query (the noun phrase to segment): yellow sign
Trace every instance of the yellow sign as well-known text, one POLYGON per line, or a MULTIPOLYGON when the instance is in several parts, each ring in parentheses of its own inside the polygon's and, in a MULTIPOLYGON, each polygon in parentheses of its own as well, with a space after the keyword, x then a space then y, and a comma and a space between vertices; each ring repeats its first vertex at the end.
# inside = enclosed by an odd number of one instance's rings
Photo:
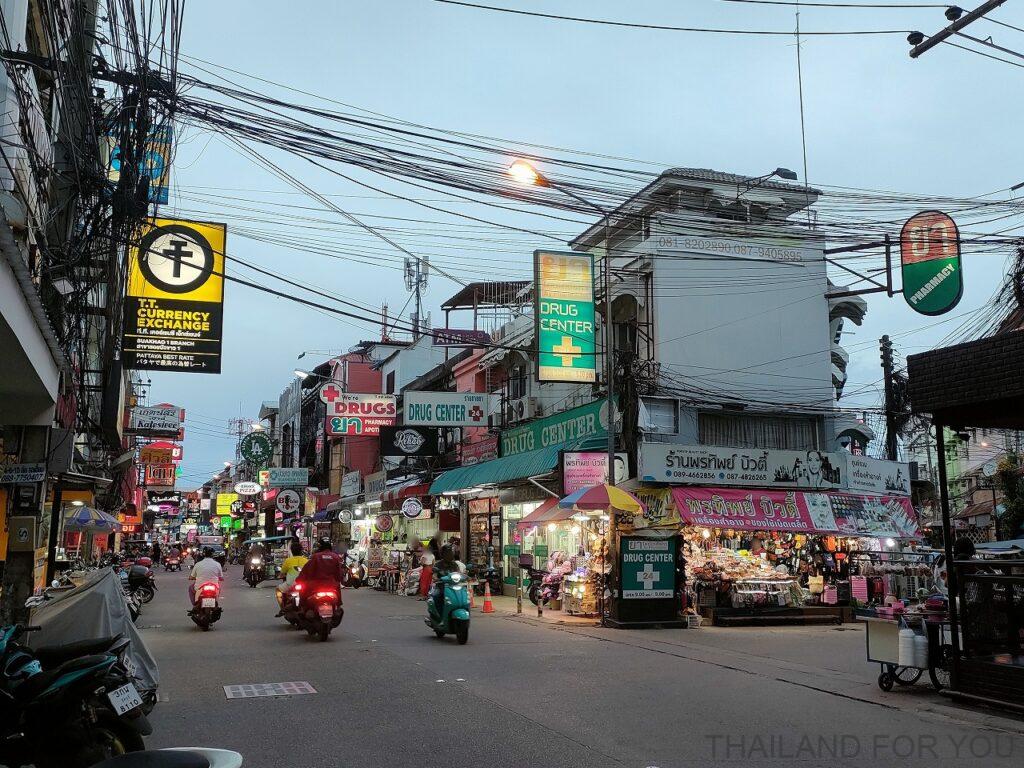
POLYGON ((664 488, 640 486, 632 491, 633 495, 645 505, 646 511, 633 517, 633 525, 634 529, 663 527, 675 527, 681 525, 681 519, 676 508, 669 488, 664 488))
POLYGON ((145 446, 140 449, 139 461, 143 464, 172 464, 173 448, 157 448, 145 446))
POLYGON ((152 219, 141 229, 139 245, 130 253, 125 306, 123 357, 125 367, 136 370, 162 370, 204 373, 220 373, 223 308, 226 226, 221 224, 164 219, 152 219))
POLYGON ((216 513, 220 516, 228 516, 232 514, 232 504, 240 499, 237 493, 218 493, 216 497, 216 513))
POLYGON ((38 595, 42 593, 47 585, 46 575, 47 567, 47 557, 48 551, 46 546, 35 549, 34 553, 33 576, 33 594, 38 595))

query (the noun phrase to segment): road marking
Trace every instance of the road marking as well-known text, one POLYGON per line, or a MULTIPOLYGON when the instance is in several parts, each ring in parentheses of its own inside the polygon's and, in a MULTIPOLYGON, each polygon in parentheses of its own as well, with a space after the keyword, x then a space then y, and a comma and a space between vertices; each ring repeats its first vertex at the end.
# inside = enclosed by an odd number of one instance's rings
POLYGON ((262 697, 285 696, 317 693, 316 689, 309 683, 304 681, 294 682, 247 684, 228 685, 223 686, 226 698, 228 699, 262 697))

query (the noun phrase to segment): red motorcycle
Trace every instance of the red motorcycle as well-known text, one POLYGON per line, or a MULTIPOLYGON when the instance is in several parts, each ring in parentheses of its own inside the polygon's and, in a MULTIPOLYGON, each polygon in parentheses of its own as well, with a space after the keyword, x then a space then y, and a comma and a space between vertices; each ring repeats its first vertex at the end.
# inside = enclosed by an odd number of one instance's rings
POLYGON ((300 596, 300 607, 296 617, 300 628, 305 629, 310 636, 316 636, 322 641, 326 641, 332 629, 340 625, 344 613, 339 589, 335 586, 296 583, 295 588, 300 596))
POLYGON ((222 609, 219 604, 220 585, 214 582, 207 582, 200 585, 195 589, 193 609, 187 613, 193 621, 201 630, 206 631, 221 617, 222 609))

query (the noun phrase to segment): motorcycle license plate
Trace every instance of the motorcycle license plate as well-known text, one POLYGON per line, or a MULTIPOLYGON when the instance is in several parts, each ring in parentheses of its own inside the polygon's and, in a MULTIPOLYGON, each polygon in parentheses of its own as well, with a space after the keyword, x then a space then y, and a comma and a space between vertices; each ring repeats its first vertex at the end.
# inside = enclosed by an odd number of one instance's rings
POLYGON ((216 607, 216 599, 212 598, 203 598, 201 602, 201 608, 212 608, 216 607))
POLYGON ((135 677, 138 670, 138 668, 132 657, 129 655, 125 656, 123 664, 127 673, 133 677, 135 677))
POLYGON ((129 683, 114 690, 109 692, 107 696, 117 715, 122 715, 134 709, 142 706, 143 702, 140 695, 134 685, 129 683))
POLYGON ((322 605, 318 607, 318 613, 321 618, 333 618, 333 607, 328 605, 322 605))

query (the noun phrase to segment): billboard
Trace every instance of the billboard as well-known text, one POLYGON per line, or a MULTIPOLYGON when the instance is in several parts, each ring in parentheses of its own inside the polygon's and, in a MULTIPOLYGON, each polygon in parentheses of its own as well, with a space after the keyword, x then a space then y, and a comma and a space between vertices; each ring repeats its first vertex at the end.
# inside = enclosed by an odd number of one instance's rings
POLYGON ((901 271, 903 286, 902 291, 905 299, 912 309, 924 315, 939 315, 949 311, 958 304, 963 294, 963 285, 960 238, 957 226, 951 217, 939 211, 925 211, 912 216, 902 228, 900 238, 901 271))
POLYGON ((309 481, 309 468, 285 468, 275 467, 267 470, 267 484, 269 488, 304 487, 308 485, 309 481))
POLYGON ((594 267, 592 254, 542 251, 534 252, 535 292, 535 322, 538 352, 537 375, 539 381, 596 382, 595 312, 594 307, 594 267))
POLYGON ((178 438, 182 431, 182 426, 185 416, 185 410, 172 404, 163 403, 155 406, 137 407, 133 408, 130 414, 128 432, 136 435, 158 437, 171 437, 178 438))
POLYGON ((492 403, 492 396, 484 393, 464 392, 405 391, 403 395, 403 421, 405 425, 451 427, 486 427, 492 403))
POLYGON ((381 426, 393 426, 397 419, 397 400, 396 395, 343 392, 335 382, 329 382, 320 388, 320 397, 327 407, 325 431, 328 436, 353 435, 379 435, 381 426))
POLYGON ((488 345, 491 340, 490 334, 485 331, 466 329, 439 328, 430 330, 433 346, 463 348, 469 348, 488 345))
POLYGON ((134 370, 158 370, 213 374, 220 373, 223 313, 225 225, 166 219, 152 219, 142 227, 138 246, 130 251, 124 314, 123 359, 125 367, 134 370))
MULTIPOLYGON (((173 125, 165 125, 151 126, 146 142, 144 155, 138 162, 138 174, 140 179, 149 177, 149 194, 148 199, 149 203, 168 204, 168 199, 171 155, 173 138, 173 125)), ((122 162, 121 148, 118 142, 119 127, 113 126, 105 132, 101 148, 104 162, 107 168, 107 178, 113 187, 120 181, 122 162)))

